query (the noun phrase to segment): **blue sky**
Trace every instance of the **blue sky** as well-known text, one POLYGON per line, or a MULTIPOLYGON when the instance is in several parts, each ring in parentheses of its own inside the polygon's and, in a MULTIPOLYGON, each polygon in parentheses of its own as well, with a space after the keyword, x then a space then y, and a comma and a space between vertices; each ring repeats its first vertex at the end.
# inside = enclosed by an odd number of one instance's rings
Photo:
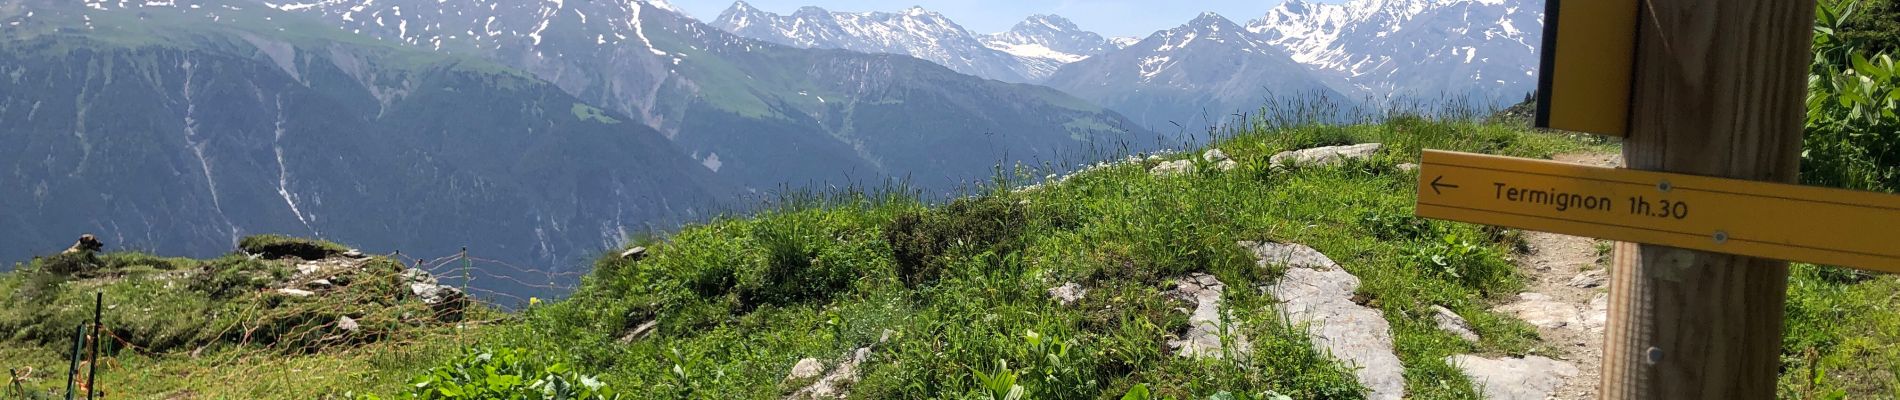
MULTIPOLYGON (((1038 14, 1057 14, 1071 19, 1084 29, 1110 36, 1146 36, 1157 30, 1163 30, 1184 24, 1204 11, 1213 11, 1243 24, 1264 14, 1270 9, 1280 4, 1280 0, 976 0, 748 0, 754 7, 774 13, 788 14, 802 6, 813 5, 836 11, 862 12, 871 11, 897 11, 917 5, 943 14, 975 33, 992 33, 1006 30, 1029 15, 1038 14)), ((701 20, 711 20, 732 4, 733 0, 668 0, 701 20)), ((1322 0, 1334 4, 1340 0, 1322 0)))

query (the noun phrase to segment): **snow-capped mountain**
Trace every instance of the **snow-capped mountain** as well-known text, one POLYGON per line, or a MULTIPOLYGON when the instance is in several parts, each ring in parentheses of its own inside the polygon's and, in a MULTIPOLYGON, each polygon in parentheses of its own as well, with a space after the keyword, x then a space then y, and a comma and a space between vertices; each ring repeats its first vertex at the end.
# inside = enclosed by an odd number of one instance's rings
POLYGON ((1027 82, 1033 80, 1016 56, 987 47, 974 34, 940 14, 916 6, 897 13, 879 12, 859 13, 833 12, 817 7, 802 7, 790 15, 779 15, 761 10, 739 0, 712 22, 714 26, 742 36, 802 48, 841 49, 861 52, 908 55, 933 62, 966 74, 1012 82, 1027 82))
MULTIPOLYGON (((59 196, 37 200, 0 199, 5 205, 57 199, 124 199, 98 209, 156 210, 144 224, 60 213, 21 227, 27 231, 94 225, 102 236, 155 231, 193 231, 196 248, 228 247, 236 233, 306 227, 348 241, 423 237, 435 244, 499 244, 494 257, 512 262, 556 262, 618 244, 624 233, 723 205, 713 201, 788 185, 818 187, 900 179, 935 194, 993 175, 997 162, 1090 157, 1089 151, 1155 143, 1160 139, 1111 111, 1049 88, 980 79, 913 57, 790 47, 738 36, 700 22, 654 0, 256 0, 0 0, 0 65, 4 71, 42 71, 31 80, 0 80, 0 114, 8 104, 79 104, 53 124, 0 127, 7 144, 58 136, 73 151, 56 160, 17 156, 0 145, 0 165, 33 165, 46 176, 76 176, 71 163, 96 163, 89 171, 137 171, 114 179, 174 185, 157 194, 120 192, 112 185, 57 186, 59 196), (341 207, 362 207, 404 215, 348 221, 328 216, 349 214, 341 207), (118 143, 166 143, 119 147, 93 158, 87 143, 118 143), (45 133, 90 126, 74 136, 45 133), (441 183, 442 187, 405 184, 402 180, 441 183), (103 62, 126 68, 86 69, 103 62), (345 180, 310 183, 321 175, 345 180)), ((24 210, 0 210, 1 220, 37 213, 24 210)))
POLYGON ((1294 59, 1347 84, 1340 90, 1375 102, 1442 99, 1461 96, 1477 105, 1511 104, 1534 89, 1543 21, 1543 4, 1527 0, 1352 0, 1338 4, 1311 3, 1306 0, 1288 0, 1248 25, 1248 29, 1291 54, 1294 59))
POLYGON ((1046 77, 1061 66, 1124 47, 1134 43, 1117 44, 1096 33, 1083 30, 1067 19, 1056 15, 1034 15, 1019 23, 1006 32, 982 35, 981 39, 985 46, 1016 56, 1028 67, 1030 76, 1037 78, 1046 77))
POLYGON ((1211 12, 1202 14, 1185 25, 1157 33, 1129 47, 1062 66, 1045 84, 1109 107, 1150 128, 1168 130, 1179 129, 1193 134, 1202 128, 1221 124, 1229 115, 1256 112, 1269 101, 1296 98, 1330 101, 1345 107, 1345 98, 1325 84, 1281 49, 1261 39, 1231 20, 1211 12))

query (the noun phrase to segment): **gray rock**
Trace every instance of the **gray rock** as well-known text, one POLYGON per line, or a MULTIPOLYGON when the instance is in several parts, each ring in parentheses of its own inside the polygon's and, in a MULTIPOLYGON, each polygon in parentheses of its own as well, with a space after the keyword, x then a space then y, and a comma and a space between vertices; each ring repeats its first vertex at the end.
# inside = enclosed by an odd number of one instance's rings
POLYGON ((858 366, 869 360, 875 346, 887 342, 894 332, 886 329, 881 335, 877 343, 856 349, 848 353, 844 359, 835 368, 812 384, 797 391, 786 397, 788 399, 835 399, 848 397, 847 389, 849 385, 856 383, 859 378, 858 366))
POLYGON ((1154 176, 1163 176, 1161 177, 1190 174, 1195 173, 1195 168, 1191 160, 1177 160, 1175 161, 1163 162, 1149 170, 1154 176))
POLYGON ((1413 172, 1419 169, 1419 165, 1414 163, 1403 163, 1396 165, 1397 169, 1404 172, 1413 172))
POLYGON ((1213 165, 1216 170, 1221 171, 1230 171, 1237 168, 1238 164, 1222 151, 1218 149, 1210 149, 1203 154, 1203 160, 1213 165))
POLYGON ((1241 242, 1241 245, 1252 250, 1260 266, 1283 265, 1289 268, 1283 279, 1266 289, 1279 302, 1276 306, 1292 326, 1305 326, 1316 350, 1328 354, 1353 368, 1357 380, 1370 391, 1366 398, 1381 400, 1400 400, 1404 394, 1404 368, 1395 353, 1390 326, 1380 311, 1357 304, 1352 298, 1360 284, 1359 279, 1341 268, 1328 257, 1309 247, 1289 244, 1241 242))
POLYGON ((797 361, 784 380, 790 382, 816 378, 824 373, 824 367, 822 363, 815 358, 808 357, 797 361))
POLYGON ((1569 286, 1587 289, 1601 287, 1607 283, 1608 273, 1607 269, 1594 269, 1585 271, 1574 277, 1566 284, 1569 286))
POLYGON ((1171 294, 1196 306, 1189 313, 1189 330, 1181 340, 1169 340, 1168 345, 1175 350, 1178 356, 1193 358, 1225 358, 1228 349, 1224 347, 1223 336, 1233 338, 1233 352, 1238 356, 1248 355, 1251 351, 1251 345, 1245 335, 1238 332, 1225 322, 1233 318, 1223 318, 1222 296, 1226 286, 1212 275, 1196 273, 1186 278, 1177 280, 1176 288, 1171 294))
POLYGON ((1578 308, 1569 304, 1556 301, 1543 293, 1520 293, 1518 302, 1500 307, 1494 311, 1514 316, 1532 325, 1544 328, 1563 328, 1567 327, 1575 329, 1583 328, 1583 322, 1578 308))
POLYGON ((351 249, 341 254, 345 257, 353 259, 362 259, 367 257, 364 253, 357 249, 351 249))
POLYGON ((277 289, 277 293, 293 297, 307 297, 315 295, 315 293, 307 290, 288 288, 277 289))
POLYGON ((620 254, 620 258, 629 260, 638 261, 645 258, 647 253, 647 248, 638 246, 631 248, 624 251, 620 254))
POLYGON ((306 262, 296 265, 296 272, 292 275, 292 279, 298 279, 312 275, 322 270, 322 266, 313 262, 306 262))
POLYGON ((1283 152, 1276 154, 1270 158, 1271 165, 1275 167, 1285 167, 1289 165, 1314 166, 1327 166, 1336 165, 1349 160, 1370 158, 1384 148, 1381 143, 1366 143, 1346 146, 1333 146, 1283 152))
POLYGON ((336 285, 328 279, 317 279, 309 282, 305 284, 305 287, 315 290, 329 289, 336 285))
POLYGON ((1588 333, 1601 333, 1605 328, 1607 321, 1607 313, 1609 305, 1608 293, 1598 293, 1589 301, 1588 306, 1581 317, 1583 325, 1588 333))
POLYGON ((1431 308, 1434 313, 1433 317, 1439 329, 1459 337, 1469 342, 1475 343, 1480 341, 1481 337, 1474 332, 1469 325, 1468 321, 1451 310, 1442 306, 1434 305, 1431 308))
POLYGON ((1275 243, 1269 242, 1241 242, 1240 245, 1249 249, 1254 253, 1261 266, 1277 265, 1293 268, 1303 268, 1323 270, 1337 269, 1337 264, 1323 253, 1304 245, 1275 243))
POLYGON ((411 293, 431 308, 438 319, 446 321, 453 321, 460 320, 463 311, 469 299, 462 290, 455 287, 424 282, 415 282, 409 284, 411 293))
POLYGON ((1048 289, 1048 295, 1062 305, 1071 305, 1086 296, 1087 290, 1078 284, 1073 282, 1069 282, 1059 286, 1048 289))
POLYGON ((1579 369, 1571 364, 1539 356, 1530 356, 1523 358, 1512 358, 1490 359, 1469 355, 1455 355, 1447 358, 1446 362, 1459 368, 1480 390, 1483 397, 1489 400, 1544 400, 1561 387, 1565 379, 1579 375, 1579 369))
POLYGON ((346 316, 341 316, 336 323, 338 329, 347 332, 357 332, 360 328, 360 324, 353 318, 346 316))
POLYGON ((657 326, 657 320, 652 320, 643 323, 630 330, 618 340, 622 343, 630 343, 636 340, 648 336, 654 331, 657 326))

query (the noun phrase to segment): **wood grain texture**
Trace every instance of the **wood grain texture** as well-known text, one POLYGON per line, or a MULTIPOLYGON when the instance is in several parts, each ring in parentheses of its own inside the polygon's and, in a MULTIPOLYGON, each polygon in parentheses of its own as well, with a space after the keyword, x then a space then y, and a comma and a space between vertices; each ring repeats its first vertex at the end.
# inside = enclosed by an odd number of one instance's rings
MULTIPOLYGON (((1623 153, 1629 168, 1789 183, 1797 180, 1815 0, 1645 0, 1640 11, 1630 128, 1623 153)), ((1774 399, 1788 271, 1786 262, 1646 245, 1618 244, 1611 284, 1611 306, 1605 341, 1602 399, 1774 399)))

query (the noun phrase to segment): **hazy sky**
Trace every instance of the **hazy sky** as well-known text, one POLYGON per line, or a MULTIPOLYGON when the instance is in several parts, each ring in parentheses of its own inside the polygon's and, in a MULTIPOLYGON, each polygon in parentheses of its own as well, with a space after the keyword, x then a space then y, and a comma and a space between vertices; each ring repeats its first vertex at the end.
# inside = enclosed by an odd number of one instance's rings
MULTIPOLYGON (((974 33, 990 33, 1004 31, 1032 14, 1056 14, 1069 18, 1082 28, 1109 36, 1133 36, 1144 37, 1158 30, 1173 28, 1189 21, 1204 11, 1214 11, 1241 24, 1265 14, 1270 9, 1280 4, 1283 0, 898 0, 748 0, 754 7, 779 14, 789 14, 802 6, 818 6, 833 11, 861 12, 876 11, 895 12, 917 5, 943 14, 974 33)), ((732 4, 733 0, 668 0, 701 20, 711 21, 732 4)), ((1335 4, 1341 0, 1321 0, 1335 4)))

